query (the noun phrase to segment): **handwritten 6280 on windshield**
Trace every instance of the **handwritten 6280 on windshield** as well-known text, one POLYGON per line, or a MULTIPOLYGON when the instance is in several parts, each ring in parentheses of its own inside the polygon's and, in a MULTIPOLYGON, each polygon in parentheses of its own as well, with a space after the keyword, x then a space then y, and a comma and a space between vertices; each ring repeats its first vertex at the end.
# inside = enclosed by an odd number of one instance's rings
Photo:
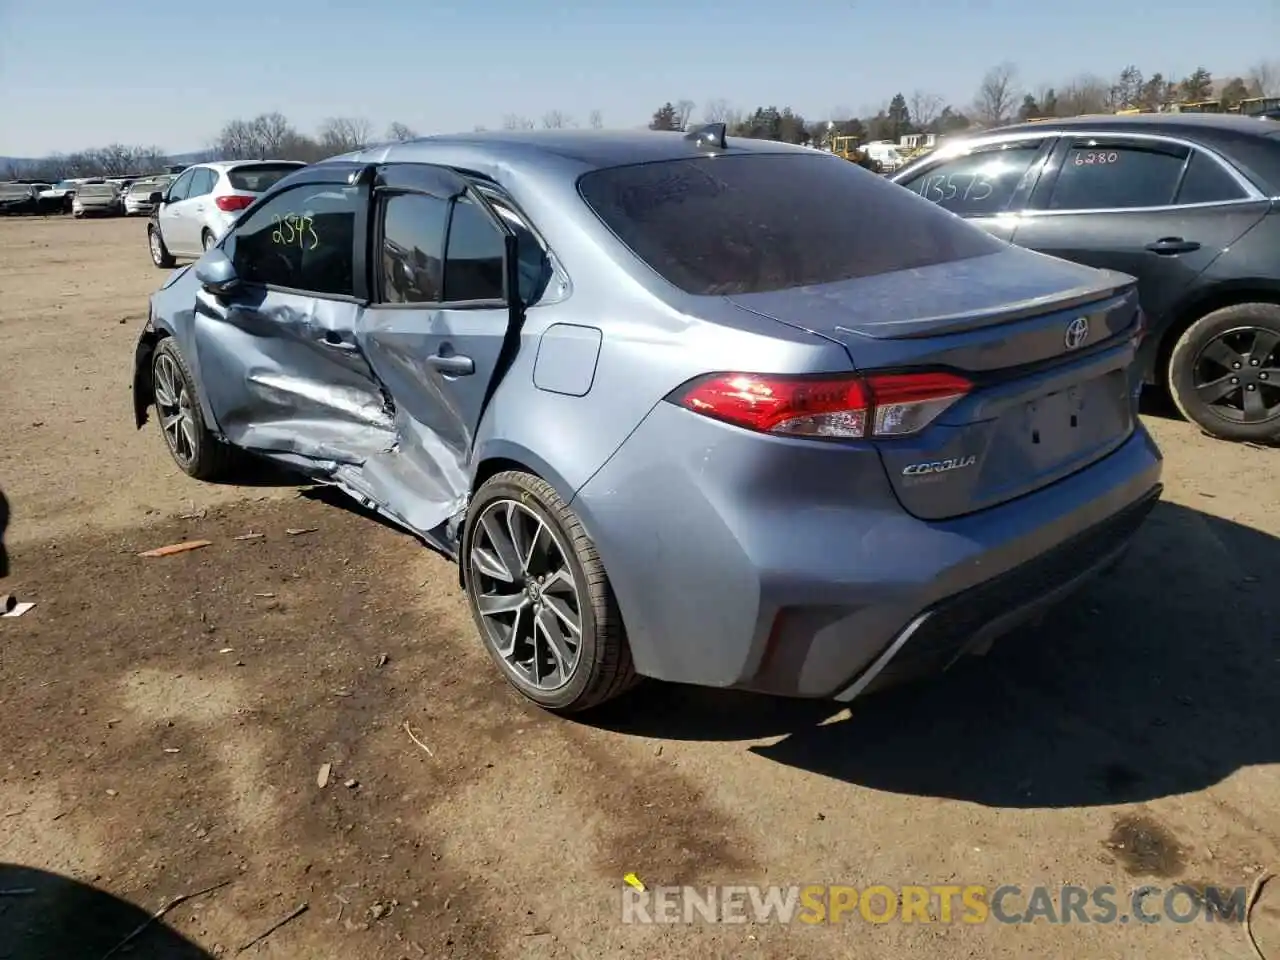
POLYGON ((319 238, 315 230, 312 216, 289 214, 284 216, 277 215, 273 216, 273 229, 271 237, 273 243, 284 246, 296 246, 304 250, 315 250, 319 244, 319 238))

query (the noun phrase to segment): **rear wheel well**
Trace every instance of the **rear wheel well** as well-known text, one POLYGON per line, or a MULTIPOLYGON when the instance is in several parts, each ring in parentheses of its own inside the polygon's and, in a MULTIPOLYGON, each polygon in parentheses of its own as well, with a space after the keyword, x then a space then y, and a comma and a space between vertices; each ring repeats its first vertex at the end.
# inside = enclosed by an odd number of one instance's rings
POLYGON ((1153 379, 1164 390, 1169 390, 1168 367, 1174 347, 1184 332, 1199 319, 1219 309, 1243 303, 1270 303, 1280 305, 1280 291, 1274 289, 1245 287, 1216 290, 1187 304, 1180 310, 1164 333, 1158 346, 1154 362, 1153 379))
MULTIPOLYGON (((520 471, 543 479, 547 479, 525 464, 509 458, 495 457, 482 461, 478 466, 469 492, 468 505, 482 485, 495 475, 508 471, 520 471)), ((465 590, 466 586, 465 577, 466 558, 462 555, 462 536, 463 528, 460 524, 458 531, 458 565, 459 586, 465 590)), ((462 523, 466 524, 464 515, 462 523)))

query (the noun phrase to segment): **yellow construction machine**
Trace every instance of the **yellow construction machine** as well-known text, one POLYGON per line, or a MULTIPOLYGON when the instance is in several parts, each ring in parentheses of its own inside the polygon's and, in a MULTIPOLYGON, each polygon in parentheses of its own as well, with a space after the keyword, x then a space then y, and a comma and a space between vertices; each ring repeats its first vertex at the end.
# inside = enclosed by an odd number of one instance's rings
POLYGON ((882 172, 882 167, 880 163, 872 158, 858 147, 858 137, 849 135, 837 135, 831 137, 830 146, 831 152, 876 173, 882 172))

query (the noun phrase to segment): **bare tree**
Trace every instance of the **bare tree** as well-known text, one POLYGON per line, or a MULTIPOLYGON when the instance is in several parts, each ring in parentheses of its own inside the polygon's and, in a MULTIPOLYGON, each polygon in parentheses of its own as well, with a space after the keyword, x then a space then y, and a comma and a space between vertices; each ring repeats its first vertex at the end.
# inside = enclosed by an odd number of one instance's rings
POLYGON ((675 102, 677 130, 687 130, 695 105, 693 101, 686 99, 682 99, 675 102))
POLYGON ((523 116, 515 114, 509 114, 504 117, 502 127, 506 130, 526 130, 533 129, 535 125, 533 121, 523 116))
POLYGON ((916 126, 922 128, 927 127, 936 120, 945 104, 944 98, 937 94, 921 90, 917 90, 912 93, 909 103, 910 118, 916 126))
POLYGON ((975 99, 974 110, 979 120, 988 125, 996 125, 1006 122, 1014 115, 1021 97, 1021 93, 1016 82, 1016 68, 1012 63, 1006 62, 989 70, 983 79, 975 99))
POLYGON ((542 121, 544 129, 562 129, 573 125, 571 118, 561 111, 557 110, 552 110, 543 115, 542 121))
POLYGON ((343 117, 333 117, 325 120, 319 131, 318 143, 323 150, 332 155, 347 153, 367 147, 372 140, 372 124, 363 118, 343 117))
POLYGON ((1056 91, 1057 97, 1057 114, 1064 116, 1072 116, 1105 112, 1114 100, 1113 85, 1103 78, 1092 74, 1083 74, 1073 79, 1056 91))
POLYGON ((1280 96, 1280 60, 1273 60, 1260 61, 1248 71, 1248 79, 1251 85, 1256 88, 1261 96, 1272 97, 1280 96))
POLYGON ((598 109, 593 109, 590 113, 588 119, 588 124, 591 129, 603 129, 603 121, 602 112, 598 109))
POLYGON ((403 123, 397 121, 390 124, 386 133, 386 139, 390 141, 402 142, 414 139, 418 137, 417 132, 403 123))
POLYGON ((300 136, 284 115, 275 112, 260 115, 251 122, 261 158, 280 158, 300 141, 300 136))
POLYGON ((709 101, 706 105, 703 112, 703 120, 707 123, 727 122, 733 111, 729 101, 723 98, 717 98, 709 101))

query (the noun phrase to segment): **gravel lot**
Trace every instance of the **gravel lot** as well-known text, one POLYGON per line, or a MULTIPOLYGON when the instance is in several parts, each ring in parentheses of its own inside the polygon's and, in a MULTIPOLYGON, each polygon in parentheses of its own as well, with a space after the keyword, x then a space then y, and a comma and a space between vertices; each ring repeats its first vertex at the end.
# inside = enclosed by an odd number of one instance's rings
MULTIPOLYGON (((1159 411, 1146 418, 1167 456, 1167 493, 1122 568, 1042 624, 934 683, 858 703, 854 710, 651 684, 584 724, 542 716, 508 692, 480 649, 452 568, 409 538, 333 498, 266 475, 253 486, 205 486, 183 477, 169 461, 156 426, 134 430, 129 385, 134 341, 161 273, 149 264, 142 220, 0 219, 0 483, 13 504, 13 577, 3 588, 38 606, 0 628, 0 895, 0 922, 0 958, 98 959, 146 916, 32 872, 43 869, 100 889, 149 913, 176 897, 230 878, 230 884, 170 910, 164 922, 211 956, 227 956, 306 902, 308 908, 244 955, 281 958, 721 958, 970 957, 1250 957, 1238 923, 913 923, 624 925, 621 877, 632 870, 649 884, 984 884, 1116 886, 1247 886, 1280 857, 1280 450, 1218 444, 1159 411), (192 537, 213 541, 209 548, 163 559, 139 560, 136 552, 192 537)), ((1254 930, 1270 957, 1280 957, 1280 880, 1254 908, 1254 930)), ((133 957, 198 957, 156 925, 133 941, 133 957)))

